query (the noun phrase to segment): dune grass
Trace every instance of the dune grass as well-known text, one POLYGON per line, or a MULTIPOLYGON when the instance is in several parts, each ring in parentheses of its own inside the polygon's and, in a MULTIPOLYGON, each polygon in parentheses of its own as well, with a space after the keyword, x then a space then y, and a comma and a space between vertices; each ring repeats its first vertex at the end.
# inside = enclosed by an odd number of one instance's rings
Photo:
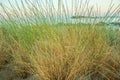
MULTIPOLYGON (((98 20, 94 19, 94 23, 90 22, 93 24, 87 24, 83 25, 80 19, 80 23, 73 23, 69 20, 67 14, 68 16, 69 11, 65 5, 63 5, 62 9, 67 12, 64 13, 66 16, 62 16, 63 13, 61 13, 60 16, 54 17, 52 12, 55 6, 51 3, 47 2, 47 3, 49 7, 50 8, 42 9, 43 8, 40 4, 44 5, 40 2, 36 2, 34 5, 32 2, 27 3, 28 7, 26 9, 25 2, 21 0, 21 4, 24 8, 25 13, 19 8, 19 4, 16 8, 14 5, 11 5, 13 11, 11 16, 10 13, 8 9, 3 5, 1 5, 2 8, 6 16, 1 14, 2 19, 3 19, 0 25, 0 71, 3 70, 9 70, 13 72, 15 72, 15 74, 11 76, 9 76, 9 79, 12 80, 17 77, 21 79, 25 79, 29 77, 30 76, 35 75, 38 79, 39 80, 119 80, 120 78, 120 33, 119 29, 108 28, 107 25, 94 25, 98 22, 96 21, 98 20), (28 12, 31 8, 32 6, 32 10, 30 14, 28 14, 27 9, 28 8, 28 12), (27 18, 29 19, 24 19, 20 20, 21 17, 29 17, 27 18), (49 13, 49 10, 51 10, 51 15, 50 13, 48 17, 45 15, 49 13), (68 24, 62 22, 63 18, 68 24), (13 19, 17 18, 18 19, 18 23, 13 19), (40 17, 38 18, 34 18, 34 16, 40 17), (31 16, 33 16, 33 18, 29 18, 31 16), (58 24, 57 24, 53 22, 58 22, 58 24), (37 7, 39 4, 39 8, 37 7), (44 13, 42 11, 43 9, 44 13)), ((111 6, 110 8, 104 17, 100 18, 99 17, 99 21, 103 21, 104 23, 107 19, 108 22, 113 20, 109 20, 108 15, 112 11, 111 17, 112 16, 119 12, 120 7, 119 6, 114 10, 113 11, 111 6)), ((88 12, 89 16, 93 15, 92 14, 92 10, 88 9, 88 1, 86 0, 86 4, 84 8, 81 9, 84 10, 88 12)), ((77 16, 79 14, 78 10, 82 10, 76 8, 75 3, 73 8, 77 16)), ((89 21, 92 19, 90 18, 87 20, 85 21, 89 21)), ((79 7, 82 3, 79 2, 79 7)), ((59 15, 57 12, 56 13, 56 15, 59 15)), ((61 12, 60 9, 57 10, 61 12)), ((16 0, 16 4, 18 4, 17 2, 16 0)))

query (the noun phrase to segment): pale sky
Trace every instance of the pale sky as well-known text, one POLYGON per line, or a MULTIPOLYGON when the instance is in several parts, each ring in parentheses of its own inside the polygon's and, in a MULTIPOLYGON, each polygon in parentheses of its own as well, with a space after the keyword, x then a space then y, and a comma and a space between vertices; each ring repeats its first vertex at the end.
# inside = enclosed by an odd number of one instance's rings
MULTIPOLYGON (((89 1, 89 5, 92 6, 96 7, 96 6, 101 8, 101 11, 103 11, 104 12, 109 7, 109 4, 110 4, 111 0, 88 0, 89 1)), ((72 1, 77 1, 80 2, 81 0, 63 0, 64 3, 66 2, 69 7, 69 10, 71 10, 71 6, 73 5, 71 3, 72 3, 72 1)), ((5 5, 9 7, 9 3, 8 0, 0 0, 0 3, 4 4, 5 5)), ((53 1, 53 4, 54 4, 55 8, 57 9, 58 8, 58 0, 50 0, 50 1, 53 1)), ((113 4, 115 4, 115 6, 116 6, 120 4, 120 0, 112 0, 113 4)), ((9 1, 11 1, 11 2, 13 5, 17 5, 15 4, 15 0, 9 0, 9 1)), ((31 0, 31 1, 42 1, 45 2, 46 0, 31 0)), ((16 0, 19 3, 19 5, 22 5, 20 4, 21 3, 21 0, 16 0)), ((83 4, 82 4, 84 8, 84 4, 86 0, 82 0, 83 4)), ((25 0, 22 0, 25 1, 25 0)), ((0 10, 1 10, 1 7, 0 10)), ((48 0, 49 1, 49 0, 48 0)), ((74 3, 74 2, 73 2, 74 3)), ((76 5, 77 6, 77 5, 76 5)))
MULTIPOLYGON (((109 5, 109 3, 111 2, 111 0, 87 0, 90 1, 90 3, 91 5, 95 5, 97 4, 100 5, 101 7, 104 7, 105 6, 105 7, 109 5)), ((8 3, 8 0, 0 0, 0 3, 3 3, 3 4, 8 5, 9 3, 8 3)), ((112 0, 112 1, 115 5, 120 4, 120 0, 112 0)), ((75 1, 75 0, 63 0, 63 1, 67 1, 68 2, 68 4, 71 4, 71 1, 75 1)), ((15 0, 9 0, 10 1, 14 4, 14 2, 15 0)), ((57 3, 58 0, 53 0, 55 2, 55 5, 57 3)), ((21 0, 16 0, 17 2, 20 3, 21 0)), ((76 0, 76 1, 81 1, 81 0, 76 0)), ((39 0, 39 1, 43 1, 43 0, 39 0)), ((82 1, 86 1, 86 0, 82 0, 82 1)), ((24 1, 24 0, 23 0, 24 1)), ((34 0, 35 1, 35 0, 34 0)), ((36 0, 37 1, 37 0, 36 0)), ((45 1, 45 0, 44 0, 45 1)))

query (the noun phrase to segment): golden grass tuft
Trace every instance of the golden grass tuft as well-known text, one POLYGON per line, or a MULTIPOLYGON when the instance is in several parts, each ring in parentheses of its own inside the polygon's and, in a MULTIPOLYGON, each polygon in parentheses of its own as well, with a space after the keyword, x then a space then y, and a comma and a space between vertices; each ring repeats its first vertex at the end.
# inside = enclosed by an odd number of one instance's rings
POLYGON ((90 27, 67 27, 61 28, 55 28, 57 27, 52 28, 48 27, 48 29, 44 28, 42 28, 43 34, 41 39, 40 37, 41 35, 37 36, 40 38, 34 40, 34 44, 32 44, 31 48, 30 52, 25 48, 17 41, 14 43, 18 46, 11 55, 14 59, 15 65, 12 65, 19 74, 19 76, 20 76, 25 73, 28 75, 37 75, 39 79, 40 80, 119 80, 120 78, 119 71, 120 67, 119 63, 120 64, 119 60, 120 58, 119 51, 116 51, 116 44, 110 46, 109 39, 107 36, 107 33, 103 31, 103 28, 106 32, 107 30, 106 28, 90 27))

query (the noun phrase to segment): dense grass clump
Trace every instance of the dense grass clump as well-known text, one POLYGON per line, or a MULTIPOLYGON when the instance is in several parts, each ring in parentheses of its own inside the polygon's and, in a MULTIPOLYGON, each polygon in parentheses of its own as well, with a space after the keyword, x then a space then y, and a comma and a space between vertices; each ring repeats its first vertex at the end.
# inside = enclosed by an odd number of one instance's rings
POLYGON ((39 0, 33 3, 27 0, 23 1, 21 0, 21 4, 23 7, 22 9, 16 0, 15 3, 18 5, 12 5, 10 1, 9 2, 12 9, 12 14, 9 10, 5 5, 1 5, 4 14, 1 13, 0 36, 0 80, 23 80, 23 79, 27 80, 31 80, 31 78, 35 78, 35 80, 119 80, 120 78, 120 29, 109 28, 106 23, 114 20, 110 20, 109 16, 111 13, 111 17, 116 17, 115 13, 119 13, 120 7, 119 5, 113 11, 111 5, 108 11, 105 16, 101 17, 96 17, 93 11, 92 13, 92 8, 88 8, 89 2, 86 0, 86 3, 84 7, 81 7, 83 1, 76 0, 72 6, 73 12, 72 14, 67 7, 64 2, 58 1, 60 4, 57 10, 53 3, 49 3, 49 0, 46 0, 47 8, 43 5, 42 1, 39 0), (82 10, 86 11, 83 17, 87 15, 86 19, 83 21, 87 21, 90 23, 83 23, 82 19, 79 19, 79 21, 73 21, 69 20, 69 15, 79 16, 82 10), (97 22, 103 22, 104 24, 100 24, 97 22), (75 6, 78 5, 80 9, 75 6), (77 1, 80 3, 77 5, 77 1), (4 74, 8 76, 4 77, 4 74), (94 20, 93 17, 90 16, 94 16, 94 20), (64 11, 64 13, 61 12, 64 11))
MULTIPOLYGON (((104 26, 99 27, 95 27, 83 26, 85 27, 79 26, 72 26, 58 27, 52 26, 54 27, 48 26, 43 26, 39 27, 35 26, 32 28, 28 28, 25 33, 28 33, 33 35, 23 34, 21 33, 24 33, 21 27, 16 33, 18 35, 11 34, 8 32, 12 29, 6 30, 5 34, 4 31, 6 29, 1 29, 1 44, 2 44, 0 52, 1 58, 0 62, 1 66, 1 68, 4 67, 11 68, 11 69, 16 71, 18 76, 21 77, 32 75, 36 75, 41 80, 86 80, 93 79, 91 80, 100 79, 105 80, 109 79, 112 80, 116 79, 120 79, 119 71, 120 67, 119 62, 120 55, 119 42, 119 36, 115 34, 114 35, 114 31, 110 30, 104 26), (112 42, 110 34, 111 35, 112 33, 112 38, 117 37, 112 42)), ((117 32, 120 33, 120 31, 117 32)))

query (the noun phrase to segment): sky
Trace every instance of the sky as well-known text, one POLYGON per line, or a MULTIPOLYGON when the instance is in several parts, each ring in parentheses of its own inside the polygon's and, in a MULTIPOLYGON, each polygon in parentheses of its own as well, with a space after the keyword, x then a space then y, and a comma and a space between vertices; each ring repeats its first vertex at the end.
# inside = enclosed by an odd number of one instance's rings
MULTIPOLYGON (((111 1, 111 0, 88 0, 89 2, 89 6, 99 7, 101 10, 101 12, 105 12, 109 6, 111 1)), ((75 1, 78 2, 76 1, 81 2, 82 1, 82 5, 84 8, 84 4, 86 0, 62 0, 64 3, 66 2, 68 6, 69 10, 71 10, 72 6, 71 2, 72 3, 75 3, 75 1)), ((0 0, 0 4, 1 3, 5 5, 9 8, 10 8, 10 6, 8 0, 4 0, 0 0)), ((49 1, 53 1, 54 6, 57 10, 58 8, 58 0, 48 0, 49 1)), ((112 0, 113 5, 114 3, 115 5, 113 6, 116 6, 120 4, 120 0, 112 0)), ((16 5, 15 0, 9 0, 12 4, 12 5, 16 5)), ((16 0, 19 4, 20 6, 21 7, 22 7, 21 3, 20 5, 21 1, 22 0, 16 0)), ((31 0, 32 1, 43 1, 43 3, 47 0, 31 0)), ((0 13, 2 13, 1 7, 0 9, 0 13)), ((77 4, 77 2, 75 6, 79 5, 77 4)), ((26 0, 23 0, 24 1, 26 0)))
MULTIPOLYGON (((90 1, 91 6, 92 5, 96 5, 96 4, 101 6, 102 7, 106 6, 104 7, 108 6, 111 1, 111 0, 87 0, 90 1)), ((0 1, 0 3, 4 3, 2 4, 8 5, 9 4, 8 0, 1 0, 0 1)), ((117 5, 118 4, 120 4, 120 0, 112 0, 112 2, 117 5)), ((63 1, 67 1, 69 5, 71 2, 72 1, 77 1, 77 0, 63 0, 63 1)), ((15 0, 9 0, 10 1, 14 4, 14 2, 15 0)), ((55 3, 56 4, 58 0, 53 0, 55 3)), ((21 0, 16 0, 18 2, 19 4, 21 0)), ((33 1, 37 1, 38 0, 35 0, 33 1)), ((40 0, 39 1, 43 1, 41 0, 40 0)), ((81 0, 78 0, 79 1, 81 1, 81 0)), ((86 0, 82 0, 83 1, 84 1, 86 0)), ((25 0, 23 0, 23 1, 24 1, 25 0)), ((44 1, 45 1, 46 0, 44 0, 44 1)))

